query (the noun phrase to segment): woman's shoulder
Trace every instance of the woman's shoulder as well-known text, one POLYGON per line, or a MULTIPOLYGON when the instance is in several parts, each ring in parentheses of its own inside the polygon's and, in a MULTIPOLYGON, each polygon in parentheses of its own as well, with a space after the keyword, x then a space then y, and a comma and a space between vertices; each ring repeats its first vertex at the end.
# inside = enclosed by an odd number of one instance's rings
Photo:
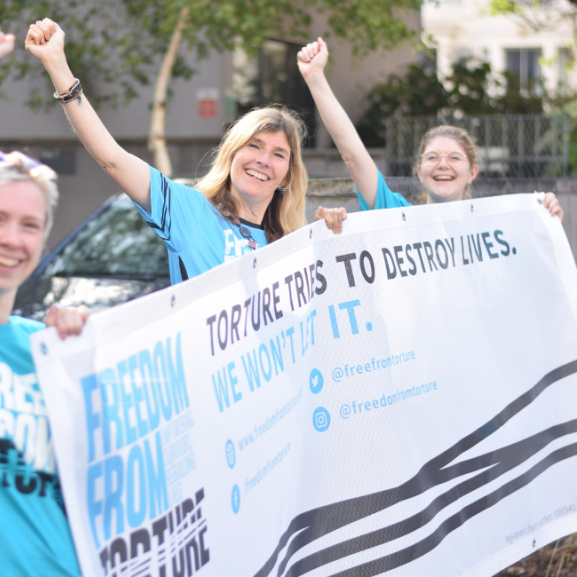
POLYGON ((41 322, 16 315, 9 316, 9 326, 15 330, 25 332, 31 334, 37 331, 45 328, 45 324, 41 322))
POLYGON ((411 204, 400 193, 391 191, 384 177, 378 168, 377 170, 378 174, 378 179, 376 196, 375 209, 396 208, 396 207, 411 206, 411 204))
MULTIPOLYGON (((412 206, 400 193, 392 192, 387 184, 385 179, 380 170, 377 167, 377 186, 375 194, 375 202, 372 210, 374 210, 412 206)), ((362 196, 356 187, 356 191, 361 211, 366 211, 371 209, 366 201, 362 196)))
POLYGON ((173 192, 185 193, 194 196, 205 198, 202 192, 195 187, 196 183, 196 179, 182 178, 170 178, 164 175, 154 167, 150 166, 151 178, 151 189, 159 190, 164 193, 173 192))

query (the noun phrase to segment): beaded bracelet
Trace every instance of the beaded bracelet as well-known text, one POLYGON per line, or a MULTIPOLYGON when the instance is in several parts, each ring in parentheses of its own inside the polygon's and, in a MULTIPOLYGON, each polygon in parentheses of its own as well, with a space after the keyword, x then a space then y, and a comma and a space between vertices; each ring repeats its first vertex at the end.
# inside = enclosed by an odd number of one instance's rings
POLYGON ((54 98, 58 100, 63 104, 70 102, 76 99, 80 99, 83 94, 81 84, 79 80, 76 78, 74 83, 66 93, 59 95, 57 91, 54 94, 54 98))

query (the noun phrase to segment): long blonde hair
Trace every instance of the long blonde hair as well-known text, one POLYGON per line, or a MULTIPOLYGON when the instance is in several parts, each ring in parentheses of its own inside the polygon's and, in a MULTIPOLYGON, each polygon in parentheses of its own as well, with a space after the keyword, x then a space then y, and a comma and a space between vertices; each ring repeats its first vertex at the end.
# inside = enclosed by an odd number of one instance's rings
MULTIPOLYGON (((413 171, 417 175, 417 167, 420 166, 422 156, 430 142, 437 137, 447 137, 452 139, 459 143, 463 149, 468 160, 471 170, 477 162, 475 146, 468 132, 461 128, 448 125, 442 125, 429 129, 422 138, 419 146, 417 159, 413 171)), ((472 197, 471 192, 471 185, 467 184, 464 190, 463 199, 467 199, 472 197)), ((427 193, 424 189, 419 198, 419 201, 426 202, 427 193)))
POLYGON ((283 132, 287 139, 291 152, 286 182, 282 189, 277 189, 266 211, 262 222, 268 242, 272 242, 305 225, 305 195, 309 179, 301 155, 302 142, 306 134, 306 128, 303 122, 295 113, 284 107, 271 106, 250 111, 229 128, 214 154, 214 158, 209 173, 197 183, 196 188, 204 194, 224 217, 236 223, 239 221, 237 204, 231 193, 230 171, 234 155, 256 135, 263 132, 283 132))

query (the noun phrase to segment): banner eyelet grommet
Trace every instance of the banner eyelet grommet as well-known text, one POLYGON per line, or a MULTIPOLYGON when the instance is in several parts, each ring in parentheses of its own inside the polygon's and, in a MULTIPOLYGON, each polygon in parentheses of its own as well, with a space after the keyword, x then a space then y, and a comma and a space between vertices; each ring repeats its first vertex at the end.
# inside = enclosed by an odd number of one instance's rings
POLYGON ((406 216, 404 212, 402 212, 402 217, 403 221, 406 221, 406 216))
POLYGON ((257 261, 256 256, 253 261, 253 268, 256 268, 257 264, 257 261))

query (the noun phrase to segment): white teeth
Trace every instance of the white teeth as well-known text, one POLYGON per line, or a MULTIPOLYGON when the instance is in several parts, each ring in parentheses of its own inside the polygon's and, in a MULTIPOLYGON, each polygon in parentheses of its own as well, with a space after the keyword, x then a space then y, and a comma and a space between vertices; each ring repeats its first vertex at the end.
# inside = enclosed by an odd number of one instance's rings
POLYGON ((267 181, 268 179, 268 177, 267 176, 253 170, 247 170, 246 173, 262 181, 267 181))
POLYGON ((438 181, 439 180, 448 181, 453 180, 453 177, 447 176, 438 176, 433 178, 438 181))
POLYGON ((7 266, 11 266, 9 267, 15 266, 18 264, 18 260, 12 258, 0 256, 0 265, 7 266))

